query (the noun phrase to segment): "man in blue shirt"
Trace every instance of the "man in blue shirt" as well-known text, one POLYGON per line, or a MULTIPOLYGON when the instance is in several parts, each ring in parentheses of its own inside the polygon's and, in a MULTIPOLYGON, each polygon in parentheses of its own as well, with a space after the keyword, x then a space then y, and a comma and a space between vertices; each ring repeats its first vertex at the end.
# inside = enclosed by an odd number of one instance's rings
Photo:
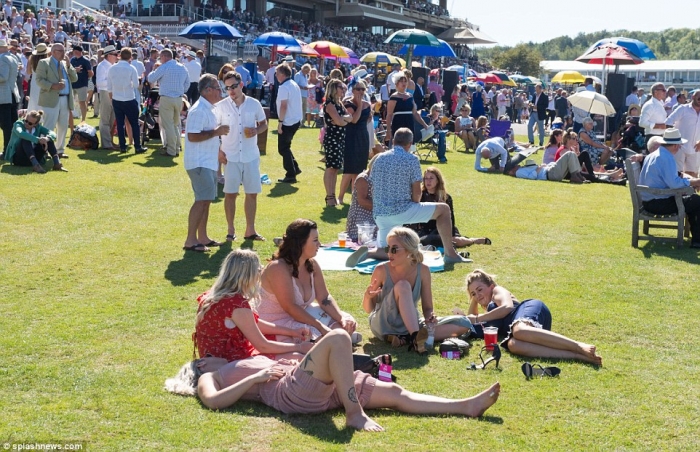
MULTIPOLYGON (((687 141, 681 138, 680 130, 674 128, 670 128, 665 130, 659 149, 646 157, 640 175, 639 184, 652 188, 667 189, 676 189, 690 186, 697 190, 700 189, 700 178, 684 178, 679 175, 674 156, 687 141)), ((691 232, 691 248, 700 248, 700 196, 696 194, 683 196, 683 203, 689 220, 691 232)), ((643 208, 653 214, 661 215, 676 214, 678 210, 674 197, 645 193, 641 193, 643 208)))
POLYGON ((243 66, 243 61, 240 57, 236 62, 235 71, 241 75, 242 82, 244 90, 243 91, 246 95, 248 88, 252 81, 251 75, 249 71, 243 66))

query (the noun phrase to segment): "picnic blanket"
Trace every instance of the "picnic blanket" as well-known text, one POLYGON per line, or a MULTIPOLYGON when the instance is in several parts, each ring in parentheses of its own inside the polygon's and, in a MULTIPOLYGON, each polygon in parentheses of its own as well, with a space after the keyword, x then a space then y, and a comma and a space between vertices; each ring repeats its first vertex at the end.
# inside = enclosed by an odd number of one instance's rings
MULTIPOLYGON (((368 259, 362 262, 355 267, 346 267, 345 263, 348 257, 354 250, 354 249, 334 247, 330 247, 320 248, 315 259, 323 271, 346 271, 355 270, 363 274, 371 274, 376 266, 383 261, 373 259, 368 259)), ((437 272, 444 271, 444 263, 442 255, 438 250, 433 252, 424 252, 424 259, 423 263, 428 266, 431 272, 437 272)))

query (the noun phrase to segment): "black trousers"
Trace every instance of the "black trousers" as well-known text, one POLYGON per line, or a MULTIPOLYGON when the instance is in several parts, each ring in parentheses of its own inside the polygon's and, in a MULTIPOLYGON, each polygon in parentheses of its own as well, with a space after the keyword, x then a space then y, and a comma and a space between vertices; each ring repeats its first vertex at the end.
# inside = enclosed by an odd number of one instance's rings
POLYGON ((291 145, 295 134, 299 128, 301 123, 299 122, 290 126, 282 125, 282 134, 278 136, 278 153, 282 156, 283 162, 283 166, 286 172, 285 177, 288 178, 295 178, 299 170, 298 165, 291 150, 291 145))
POLYGON ((186 94, 190 102, 190 104, 194 104, 199 98, 198 83, 196 82, 191 82, 188 90, 186 94))
MULTIPOLYGON (((683 203, 689 219, 691 234, 692 243, 700 243, 700 195, 696 194, 683 196, 683 203)), ((644 209, 653 214, 663 215, 674 214, 678 212, 677 206, 674 197, 668 197, 643 202, 644 209)))
POLYGON ((3 152, 6 152, 12 133, 12 127, 18 118, 18 105, 13 99, 12 103, 4 104, 0 104, 0 129, 2 130, 4 138, 3 152))
POLYGON ((591 158, 587 151, 583 151, 578 155, 578 160, 581 165, 587 169, 587 173, 582 173, 588 181, 595 182, 598 178, 595 176, 591 158))
POLYGON ((18 166, 32 166, 31 157, 35 157, 39 163, 44 163, 47 152, 52 157, 58 154, 53 140, 49 140, 47 146, 47 151, 40 143, 34 144, 27 140, 21 140, 21 146, 13 156, 13 163, 18 166))

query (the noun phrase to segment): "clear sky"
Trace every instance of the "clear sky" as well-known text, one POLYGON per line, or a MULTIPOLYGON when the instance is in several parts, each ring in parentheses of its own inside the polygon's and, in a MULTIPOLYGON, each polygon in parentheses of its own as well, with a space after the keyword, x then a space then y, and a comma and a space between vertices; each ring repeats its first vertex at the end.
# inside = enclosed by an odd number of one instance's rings
POLYGON ((700 6, 699 0, 674 0, 668 3, 656 0, 616 0, 584 2, 537 2, 517 0, 501 0, 493 3, 464 0, 447 0, 447 6, 453 16, 464 18, 479 26, 481 30, 502 45, 513 46, 521 42, 541 42, 564 35, 574 37, 578 34, 604 30, 611 30, 659 31, 670 28, 700 28, 700 23, 693 11, 697 11, 700 6))

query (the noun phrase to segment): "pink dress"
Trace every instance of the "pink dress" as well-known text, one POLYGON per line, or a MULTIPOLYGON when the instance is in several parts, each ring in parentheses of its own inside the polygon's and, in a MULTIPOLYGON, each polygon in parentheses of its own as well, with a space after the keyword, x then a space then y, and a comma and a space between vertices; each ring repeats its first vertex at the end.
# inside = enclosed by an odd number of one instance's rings
MULTIPOLYGON (((342 403, 338 395, 334 383, 326 384, 304 372, 296 361, 283 360, 275 361, 262 356, 258 356, 250 358, 232 362, 218 370, 224 386, 228 387, 264 369, 274 368, 284 373, 283 378, 253 385, 240 399, 245 400, 260 402, 281 412, 291 414, 319 413, 342 407, 342 403)), ((354 384, 358 400, 361 406, 366 406, 371 397, 376 381, 373 377, 360 371, 354 371, 354 384)))
MULTIPOLYGON (((308 327, 312 338, 317 338, 321 336, 320 331, 316 328, 296 320, 288 313, 281 306, 275 294, 266 290, 261 285, 260 292, 259 301, 255 307, 260 319, 267 321, 281 327, 293 329, 299 329, 304 327, 308 327)), ((336 322, 315 303, 316 296, 313 275, 311 281, 311 293, 308 299, 304 300, 303 295, 297 283, 297 278, 292 277, 294 303, 304 309, 327 326, 331 327, 336 322)), ((283 342, 294 343, 294 337, 282 335, 276 335, 276 341, 283 342)), ((341 316, 345 319, 355 321, 351 315, 345 312, 340 311, 341 316)))
MULTIPOLYGON (((270 322, 278 326, 293 329, 298 329, 308 325, 294 319, 292 316, 283 309, 273 292, 269 292, 260 286, 260 301, 256 304, 256 309, 260 319, 270 322)), ((292 277, 292 282, 294 290, 294 303, 306 310, 316 298, 314 283, 314 277, 311 278, 311 293, 307 301, 303 300, 303 295, 297 284, 297 278, 292 277)), ((276 340, 282 342, 294 342, 294 338, 289 336, 277 335, 276 340)), ((312 337, 317 337, 321 334, 316 328, 310 327, 312 337)))

